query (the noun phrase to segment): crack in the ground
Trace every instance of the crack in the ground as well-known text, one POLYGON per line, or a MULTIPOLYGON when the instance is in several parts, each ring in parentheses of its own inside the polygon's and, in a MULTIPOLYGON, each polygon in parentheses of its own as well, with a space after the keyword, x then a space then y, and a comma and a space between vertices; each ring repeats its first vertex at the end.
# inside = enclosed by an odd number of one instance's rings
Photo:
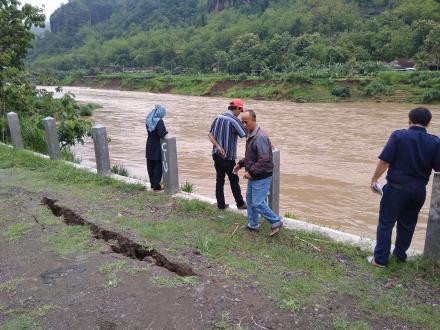
POLYGON ((117 242, 117 245, 109 244, 112 250, 116 253, 124 255, 133 259, 137 259, 143 261, 148 257, 152 257, 156 261, 156 265, 167 269, 181 276, 192 276, 197 275, 190 266, 182 263, 172 262, 156 250, 147 248, 118 233, 109 230, 103 229, 96 225, 86 220, 77 214, 72 210, 62 206, 57 205, 57 200, 45 197, 41 200, 52 212, 57 217, 63 217, 64 221, 67 225, 73 225, 88 226, 95 238, 103 240, 107 242, 117 242))

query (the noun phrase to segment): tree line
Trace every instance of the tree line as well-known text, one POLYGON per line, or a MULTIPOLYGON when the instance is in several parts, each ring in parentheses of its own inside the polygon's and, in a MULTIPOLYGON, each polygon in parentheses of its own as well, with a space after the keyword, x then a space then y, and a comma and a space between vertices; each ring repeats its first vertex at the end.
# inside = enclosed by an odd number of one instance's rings
POLYGON ((71 0, 51 16, 52 32, 47 32, 35 41, 35 48, 30 55, 29 61, 40 68, 68 71, 101 67, 152 67, 178 71, 198 71, 207 72, 213 69, 233 73, 260 71, 287 72, 313 67, 328 67, 339 63, 357 68, 372 62, 389 62, 399 58, 410 58, 421 68, 438 69, 440 65, 440 0, 236 0, 130 0, 126 1, 90 0, 71 0))

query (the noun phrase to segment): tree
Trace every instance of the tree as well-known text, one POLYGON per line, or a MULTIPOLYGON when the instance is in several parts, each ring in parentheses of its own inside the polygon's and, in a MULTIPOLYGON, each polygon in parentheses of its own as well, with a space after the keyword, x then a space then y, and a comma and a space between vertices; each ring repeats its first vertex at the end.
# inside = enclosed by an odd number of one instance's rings
POLYGON ((25 146, 30 147, 38 151, 45 151, 47 147, 44 141, 44 136, 42 126, 42 119, 47 116, 55 117, 59 122, 58 132, 62 146, 70 146, 77 142, 82 142, 82 138, 90 131, 90 123, 78 118, 79 108, 75 100, 69 94, 56 101, 51 93, 37 90, 24 70, 24 59, 35 35, 30 31, 33 26, 44 27, 45 16, 39 8, 26 4, 22 8, 18 0, 0 0, 0 140, 5 141, 8 133, 6 117, 6 112, 13 111, 17 112, 20 117, 22 127, 27 127, 23 130, 25 146))

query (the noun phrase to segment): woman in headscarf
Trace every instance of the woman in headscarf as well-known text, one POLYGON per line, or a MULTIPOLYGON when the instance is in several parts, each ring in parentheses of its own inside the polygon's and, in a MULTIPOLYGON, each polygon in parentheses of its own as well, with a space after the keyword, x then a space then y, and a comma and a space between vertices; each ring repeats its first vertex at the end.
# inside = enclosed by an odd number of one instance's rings
POLYGON ((166 108, 160 105, 155 105, 154 109, 146 116, 146 127, 148 134, 148 138, 146 144, 146 150, 147 168, 151 186, 154 191, 160 191, 162 188, 160 183, 162 178, 162 160, 160 140, 162 138, 168 133, 163 120, 166 114, 166 108))

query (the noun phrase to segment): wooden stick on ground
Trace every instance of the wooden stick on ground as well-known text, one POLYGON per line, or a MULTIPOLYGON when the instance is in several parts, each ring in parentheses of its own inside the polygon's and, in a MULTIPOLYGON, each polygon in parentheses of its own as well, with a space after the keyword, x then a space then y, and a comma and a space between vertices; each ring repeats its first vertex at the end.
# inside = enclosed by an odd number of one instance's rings
POLYGON ((315 245, 297 236, 294 237, 305 243, 309 245, 319 252, 321 252, 321 249, 315 245))
POLYGON ((239 228, 240 224, 239 223, 235 223, 236 225, 235 229, 234 230, 231 235, 231 239, 233 237, 239 228))

